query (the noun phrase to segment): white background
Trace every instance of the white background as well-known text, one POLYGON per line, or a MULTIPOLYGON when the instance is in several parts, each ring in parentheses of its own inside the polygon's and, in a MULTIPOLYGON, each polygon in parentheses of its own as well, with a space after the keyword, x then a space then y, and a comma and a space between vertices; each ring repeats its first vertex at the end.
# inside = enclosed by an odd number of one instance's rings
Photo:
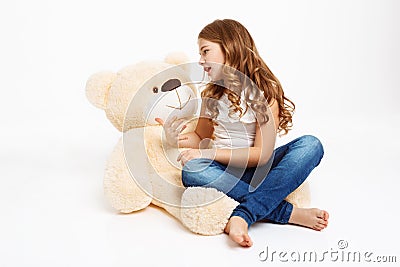
MULTIPOLYGON (((293 252, 315 251, 319 253, 338 250, 337 241, 346 240, 350 246, 344 251, 372 252, 376 255, 396 255, 399 263, 400 252, 396 244, 400 236, 398 206, 400 131, 399 123, 400 55, 400 1, 379 0, 325 1, 150 1, 39 1, 17 0, 4 3, 0 10, 1 47, 0 52, 1 93, 0 102, 0 174, 2 185, 0 189, 0 266, 265 266, 271 262, 259 262, 258 254, 268 246, 270 250, 293 252), (279 142, 283 143, 303 134, 314 134, 325 146, 325 157, 309 178, 312 188, 312 205, 328 210, 331 216, 329 228, 320 232, 294 226, 257 223, 249 229, 255 245, 248 249, 237 247, 224 235, 206 237, 193 234, 172 217, 158 208, 150 207, 141 212, 127 215, 118 215, 103 198, 102 179, 106 159, 121 134, 107 121, 104 112, 92 106, 86 99, 84 88, 88 75, 101 70, 116 70, 143 59, 162 59, 170 51, 184 51, 194 60, 198 60, 197 35, 201 28, 217 18, 233 18, 245 25, 252 35, 262 56, 283 85, 287 96, 296 103, 295 128, 279 142)), ((320 266, 339 263, 326 259, 320 266)), ((280 263, 275 255, 273 263, 280 263)))

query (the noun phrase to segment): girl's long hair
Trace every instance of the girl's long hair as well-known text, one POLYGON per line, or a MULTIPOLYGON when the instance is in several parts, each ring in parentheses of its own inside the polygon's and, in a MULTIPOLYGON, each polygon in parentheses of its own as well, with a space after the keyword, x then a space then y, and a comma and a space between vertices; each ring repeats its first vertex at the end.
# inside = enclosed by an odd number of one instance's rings
MULTIPOLYGON (((204 27, 200 32, 198 37, 212 42, 218 43, 221 47, 225 57, 225 66, 223 69, 225 84, 215 83, 208 83, 201 94, 202 98, 219 99, 225 93, 232 104, 233 108, 233 112, 239 112, 240 116, 245 113, 240 106, 242 93, 244 93, 246 103, 256 115, 258 123, 263 124, 269 120, 268 109, 276 100, 279 108, 279 125, 277 132, 282 135, 287 134, 292 126, 292 116, 295 108, 295 104, 285 96, 281 84, 260 56, 256 48, 254 41, 247 29, 240 23, 231 19, 224 19, 222 20, 216 20, 204 27)), ((205 104, 213 119, 217 117, 218 111, 214 101, 206 101, 205 104)))

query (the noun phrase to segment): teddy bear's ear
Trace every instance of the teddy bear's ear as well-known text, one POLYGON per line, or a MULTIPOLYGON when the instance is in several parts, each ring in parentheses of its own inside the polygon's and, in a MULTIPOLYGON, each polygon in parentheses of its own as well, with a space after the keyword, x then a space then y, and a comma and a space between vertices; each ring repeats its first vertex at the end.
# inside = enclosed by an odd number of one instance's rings
POLYGON ((109 90, 111 86, 117 75, 116 73, 111 72, 107 72, 99 72, 92 75, 88 79, 86 83, 86 95, 89 101, 95 106, 99 108, 104 110, 107 106, 107 102, 109 90))
POLYGON ((178 52, 172 52, 167 55, 164 60, 166 63, 176 65, 181 65, 182 69, 186 70, 184 71, 186 72, 190 72, 190 62, 189 58, 185 53, 177 51, 178 52))

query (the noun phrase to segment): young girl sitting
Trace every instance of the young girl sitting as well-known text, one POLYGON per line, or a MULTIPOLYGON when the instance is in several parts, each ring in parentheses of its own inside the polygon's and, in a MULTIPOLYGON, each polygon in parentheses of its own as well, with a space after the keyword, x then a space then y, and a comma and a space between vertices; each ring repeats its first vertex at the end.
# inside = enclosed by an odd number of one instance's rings
POLYGON ((180 119, 172 119, 165 123, 158 119, 163 124, 168 143, 181 147, 191 148, 181 153, 177 159, 182 165, 182 181, 185 186, 201 186, 217 188, 240 203, 234 210, 226 226, 225 231, 233 241, 245 247, 252 246, 252 241, 248 234, 248 228, 257 221, 268 220, 283 224, 295 224, 318 230, 324 229, 328 224, 328 212, 315 208, 298 208, 284 200, 289 194, 302 184, 312 171, 320 162, 323 156, 323 147, 316 137, 309 135, 299 137, 288 143, 275 149, 275 138, 277 133, 286 134, 290 129, 295 105, 284 94, 281 84, 260 56, 251 35, 243 25, 233 19, 214 20, 203 28, 198 36, 200 59, 199 63, 211 80, 202 92, 202 106, 196 130, 182 135, 181 131, 185 128, 184 121, 180 119))

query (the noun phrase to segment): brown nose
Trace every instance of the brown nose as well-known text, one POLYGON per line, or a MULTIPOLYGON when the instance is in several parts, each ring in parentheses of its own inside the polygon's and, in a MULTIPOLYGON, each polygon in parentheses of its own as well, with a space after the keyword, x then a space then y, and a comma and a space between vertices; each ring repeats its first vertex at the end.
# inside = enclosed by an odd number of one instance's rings
POLYGON ((181 86, 181 83, 179 79, 171 79, 167 81, 162 85, 161 90, 162 92, 166 92, 171 91, 181 86))

